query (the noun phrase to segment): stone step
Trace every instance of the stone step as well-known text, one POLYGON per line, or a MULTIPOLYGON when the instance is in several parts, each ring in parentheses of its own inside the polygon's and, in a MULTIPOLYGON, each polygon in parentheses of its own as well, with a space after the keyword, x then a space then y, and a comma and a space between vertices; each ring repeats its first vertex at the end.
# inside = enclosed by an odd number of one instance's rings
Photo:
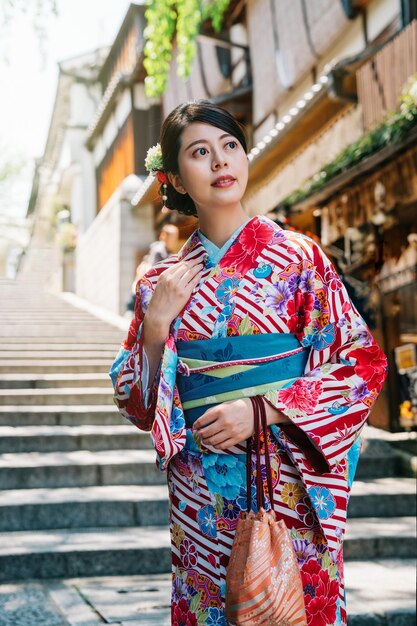
POLYGON ((154 450, 121 450, 56 452, 42 453, 5 453, 0 455, 0 489, 39 488, 75 487, 102 485, 133 484, 139 485, 150 484, 163 484, 166 480, 166 475, 156 467, 154 450))
MULTIPOLYGON (((6 490, 0 493, 0 531, 35 530, 42 529, 91 527, 101 525, 108 527, 115 526, 155 525, 166 524, 168 519, 168 494, 166 485, 158 486, 117 485, 111 486, 81 487, 46 489, 28 489, 6 490)), ((378 511, 372 507, 384 485, 359 484, 349 503, 348 518, 376 516, 383 516, 385 509, 388 513, 387 517, 405 517, 415 514, 415 498, 411 484, 406 482, 409 479, 402 479, 397 486, 397 503, 389 508, 392 501, 390 485, 386 485, 386 492, 378 497, 385 505, 380 505, 378 511)))
MULTIPOLYGON (((2 337, 0 341, 0 349, 4 346, 14 346, 16 347, 30 345, 37 349, 43 344, 47 350, 51 346, 58 344, 67 345, 74 345, 74 341, 78 342, 77 336, 69 338, 65 334, 56 336, 45 338, 40 335, 27 337, 2 337)), ((81 335, 82 341, 78 341, 87 346, 105 346, 109 349, 120 344, 128 333, 116 332, 118 333, 102 333, 102 335, 96 334, 93 340, 91 336, 81 335)))
POLYGON ((114 405, 84 405, 74 406, 56 405, 30 406, 24 405, 18 406, 11 405, 7 406, 0 406, 0 426, 18 426, 63 425, 73 426, 82 425, 116 425, 125 424, 126 420, 122 418, 114 405))
POLYGON ((356 480, 353 482, 352 489, 348 506, 348 518, 375 517, 382 517, 386 518, 416 515, 416 481, 412 478, 387 477, 364 481, 356 480))
POLYGON ((150 435, 140 430, 127 422, 119 420, 119 425, 104 425, 58 426, 0 426, 0 454, 9 453, 89 450, 93 451, 119 449, 151 449, 150 435))
MULTIPOLYGON (((2 600, 0 619, 5 626, 41 626, 102 626, 104 622, 121 626, 170 626, 171 574, 158 575, 108 576, 42 580, 0 585, 0 596, 2 600)), ((348 626, 416 626, 415 593, 415 561, 390 559, 377 562, 349 562, 345 563, 348 626)))
POLYGON ((391 558, 408 558, 415 555, 416 529, 416 517, 402 517, 386 519, 375 517, 367 518, 348 518, 344 547, 344 559, 357 560, 391 558))
POLYGON ((108 388, 100 387, 83 388, 29 389, 21 389, 9 390, 0 389, 0 405, 27 405, 31 406, 42 405, 55 405, 59 404, 68 405, 86 405, 95 404, 108 405, 113 404, 113 399, 114 391, 109 377, 108 388))
MULTIPOLYGON (((49 602, 58 607, 70 626, 101 626, 102 620, 98 621, 97 614, 109 623, 124 626, 170 626, 171 576, 166 574, 145 576, 85 578, 60 581, 46 581, 37 583, 44 590, 46 611, 49 611, 49 602)), ((345 566, 348 619, 348 626, 415 626, 416 618, 414 585, 415 561, 409 560, 403 561, 390 559, 373 563, 365 561, 361 562, 347 562, 345 566), (374 580, 378 581, 378 589, 374 585, 374 580), (356 583, 357 579, 361 581, 360 588, 356 583)))
MULTIPOLYGON (((26 325, 21 324, 5 325, 0 325, 0 338, 13 336, 20 337, 32 336, 34 335, 46 338, 56 336, 75 336, 89 338, 96 336, 101 336, 106 333, 106 329, 99 324, 93 326, 82 323, 77 325, 73 324, 69 325, 64 323, 58 326, 57 324, 31 325, 29 323, 26 325)), ((115 331, 109 325, 108 332, 110 336, 114 336, 115 331)))
POLYGON ((104 359, 89 359, 77 360, 71 359, 60 361, 52 361, 20 359, 14 359, 7 362, 0 362, 0 375, 11 373, 17 374, 22 373, 39 373, 43 374, 48 373, 108 373, 111 364, 108 358, 104 359))
POLYGON ((21 374, 0 374, 0 389, 44 389, 73 387, 104 387, 108 388, 110 379, 107 373, 72 373, 31 374, 19 373, 21 374))
MULTIPOLYGON (((0 341, 0 354, 5 357, 9 358, 11 352, 17 352, 20 358, 28 353, 38 353, 42 355, 50 352, 55 353, 63 353, 64 355, 68 352, 103 352, 101 351, 113 352, 119 348, 118 342, 108 342, 104 344, 100 342, 92 342, 89 340, 80 342, 67 340, 59 343, 50 343, 46 341, 42 344, 29 344, 29 342, 19 344, 12 342, 6 344, 0 341)), ((31 358, 44 358, 36 356, 31 358)))
POLYGON ((0 361, 6 365, 8 360, 15 361, 17 358, 30 360, 31 359, 50 361, 58 359, 63 360, 68 358, 71 359, 103 359, 107 358, 109 361, 116 356, 118 348, 116 347, 110 350, 106 349, 95 349, 91 350, 87 349, 74 349, 60 350, 53 349, 44 351, 40 350, 24 349, 14 350, 12 349, 0 352, 0 361))
MULTIPOLYGON (((21 334, 13 333, 4 334, 0 336, 0 343, 10 344, 10 342, 15 342, 21 344, 35 342, 48 342, 52 343, 68 341, 68 335, 63 328, 55 329, 52 327, 46 327, 40 332, 29 325, 25 329, 21 334)), ((82 341, 114 341, 118 342, 120 338, 125 338, 129 330, 123 331, 116 329, 94 329, 86 333, 81 328, 73 330, 71 334, 71 339, 79 339, 82 341)))
POLYGON ((21 298, 15 297, 11 299, 4 299, 1 308, 1 312, 5 314, 17 314, 28 315, 29 310, 35 313, 52 314, 59 312, 70 311, 77 311, 86 314, 87 312, 73 307, 69 307, 58 300, 54 299, 36 297, 32 295, 26 298, 21 298))
POLYGON ((345 577, 347 600, 348 626, 416 626, 415 582, 416 564, 415 558, 403 559, 385 559, 372 562, 368 561, 346 561, 345 566, 345 577))
POLYGON ((168 502, 168 490, 166 485, 141 486, 137 485, 117 485, 113 486, 100 486, 76 488, 32 489, 13 490, 0 492, 0 532, 14 531, 76 528, 130 526, 151 526, 166 525, 169 519, 168 502))
POLYGON ((67 329, 76 328, 111 329, 111 326, 94 317, 74 316, 63 311, 61 315, 58 315, 54 318, 49 318, 48 313, 42 316, 34 319, 32 315, 28 315, 26 319, 22 318, 18 312, 13 319, 5 319, 0 317, 1 326, 9 326, 15 330, 21 326, 28 324, 30 324, 33 329, 43 329, 49 326, 53 326, 55 328, 67 329))
POLYGON ((36 325, 43 325, 48 322, 52 324, 59 324, 65 320, 69 323, 82 321, 91 324, 102 323, 101 320, 98 320, 90 315, 75 311, 69 310, 65 310, 53 312, 46 310, 40 310, 36 312, 31 310, 31 311, 25 314, 17 311, 15 312, 11 311, 7 313, 0 312, 0 324, 9 324, 12 326, 16 323, 30 323, 36 325))
POLYGON ((355 479, 366 479, 370 477, 375 478, 402 475, 402 470, 401 457, 388 443, 382 440, 374 439, 369 439, 363 438, 363 448, 358 463, 355 479))
MULTIPOLYGON (((74 405, 70 406, 60 405, 48 405, 30 406, 18 405, 0 406, 0 426, 55 426, 108 425, 126 425, 126 421, 112 404, 106 405, 74 405)), ((360 458, 354 482, 358 480, 373 478, 382 478, 391 476, 412 475, 406 469, 404 460, 399 453, 383 442, 386 447, 378 448, 380 456, 375 456, 375 447, 373 443, 365 449, 360 458)), ((137 429, 132 425, 133 432, 137 429)))
MULTIPOLYGON (((138 528, 132 527, 72 529, 51 530, 34 532, 24 531, 2 533, 0 549, 0 582, 19 580, 84 576, 147 574, 155 574, 170 571, 170 542, 168 527, 155 526, 138 528)), ((375 518, 350 521, 344 545, 344 552, 346 560, 372 560, 386 558, 407 558, 412 553, 415 541, 415 519, 405 518, 398 520, 382 521, 375 518)))
POLYGON ((19 580, 69 577, 85 575, 126 575, 139 573, 148 574, 168 572, 171 566, 169 528, 156 526, 143 528, 119 527, 111 529, 93 528, 74 530, 69 529, 52 531, 2 533, 0 548, 0 582, 19 580))

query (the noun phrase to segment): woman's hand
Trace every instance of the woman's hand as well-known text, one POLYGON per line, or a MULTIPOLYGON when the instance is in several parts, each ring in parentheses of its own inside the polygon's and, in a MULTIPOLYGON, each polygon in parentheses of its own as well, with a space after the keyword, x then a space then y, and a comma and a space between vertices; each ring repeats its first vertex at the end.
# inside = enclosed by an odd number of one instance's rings
MULTIPOLYGON (((244 441, 253 435, 254 431, 254 420, 253 407, 249 398, 242 398, 237 400, 222 403, 208 410, 195 421, 193 428, 200 437, 202 444, 207 445, 207 444, 220 450, 224 450, 244 441)), ((264 401, 268 425, 283 423, 288 423, 288 419, 278 410, 269 403, 264 401)))
POLYGON ((147 327, 155 328, 155 333, 161 335, 168 334, 171 322, 177 317, 187 303, 194 289, 200 280, 204 266, 202 262, 195 259, 191 261, 182 261, 164 270, 159 277, 145 316, 147 323, 147 327))
POLYGON ((209 409, 197 419, 192 430, 197 431, 203 445, 209 445, 218 449, 223 450, 246 440, 254 433, 254 419, 253 410, 251 402, 248 398, 244 398, 222 403, 209 409))

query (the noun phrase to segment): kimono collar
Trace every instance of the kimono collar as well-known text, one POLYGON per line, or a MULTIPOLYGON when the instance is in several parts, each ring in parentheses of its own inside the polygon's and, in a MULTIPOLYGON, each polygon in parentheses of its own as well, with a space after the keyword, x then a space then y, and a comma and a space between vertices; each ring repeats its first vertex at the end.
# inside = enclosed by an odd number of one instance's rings
POLYGON ((185 260, 193 251, 193 258, 195 258, 195 250, 199 250, 200 253, 206 253, 211 262, 215 264, 218 263, 234 242, 237 237, 240 233, 254 217, 250 218, 236 229, 222 247, 219 248, 212 242, 198 229, 193 232, 178 253, 178 260, 185 260))
POLYGON ((238 235, 243 229, 250 220, 252 218, 248 218, 245 222, 236 229, 220 249, 218 246, 217 246, 210 240, 198 229, 197 234, 208 255, 209 259, 214 265, 218 263, 230 247, 238 235))

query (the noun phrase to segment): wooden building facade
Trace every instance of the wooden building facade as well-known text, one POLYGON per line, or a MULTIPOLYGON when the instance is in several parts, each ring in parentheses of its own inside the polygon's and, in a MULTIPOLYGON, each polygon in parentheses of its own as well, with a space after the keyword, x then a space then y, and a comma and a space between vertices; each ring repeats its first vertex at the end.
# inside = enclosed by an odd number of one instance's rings
POLYGON ((161 110, 159 102, 148 99, 144 93, 145 71, 143 67, 143 54, 144 38, 143 33, 146 23, 144 13, 146 8, 141 5, 131 4, 99 75, 99 80, 103 94, 95 116, 89 128, 87 146, 93 151, 96 168, 97 202, 97 214, 128 175, 146 176, 144 161, 148 147, 157 141, 161 122, 161 110))
MULTIPOLYGON (((291 206, 290 217, 293 227, 318 235, 324 247, 339 266, 361 313, 370 324, 376 337, 388 356, 389 373, 387 382, 371 418, 371 424, 393 431, 417 427, 417 196, 417 123, 405 136, 372 153, 333 178, 318 192, 291 206)), ((357 70, 358 102, 362 115, 364 133, 370 131, 391 117, 397 107, 405 83, 414 77, 415 99, 417 103, 417 21, 414 20, 370 58, 357 70)))

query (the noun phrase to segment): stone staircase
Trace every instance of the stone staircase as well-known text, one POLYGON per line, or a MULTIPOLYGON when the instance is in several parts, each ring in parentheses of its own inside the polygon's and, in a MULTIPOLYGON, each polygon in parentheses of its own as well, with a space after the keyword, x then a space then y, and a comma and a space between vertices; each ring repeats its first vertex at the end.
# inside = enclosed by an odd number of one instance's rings
MULTIPOLYGON (((114 407, 108 370, 126 332, 71 304, 63 298, 28 285, 0 280, 0 583, 58 578, 153 575, 168 573, 170 569, 167 492, 164 475, 156 469, 149 437, 124 421, 114 407)), ((409 455, 394 447, 375 429, 367 427, 364 446, 349 506, 349 521, 345 543, 346 573, 350 622, 353 626, 398 623, 367 620, 378 579, 389 572, 391 594, 402 626, 415 623, 415 607, 410 605, 414 577, 416 496, 409 455)), ((156 616, 149 624, 166 622, 169 602, 167 576, 162 576, 160 584, 165 591, 165 609, 156 616)), ((383 603, 378 613, 387 620, 383 603)))

